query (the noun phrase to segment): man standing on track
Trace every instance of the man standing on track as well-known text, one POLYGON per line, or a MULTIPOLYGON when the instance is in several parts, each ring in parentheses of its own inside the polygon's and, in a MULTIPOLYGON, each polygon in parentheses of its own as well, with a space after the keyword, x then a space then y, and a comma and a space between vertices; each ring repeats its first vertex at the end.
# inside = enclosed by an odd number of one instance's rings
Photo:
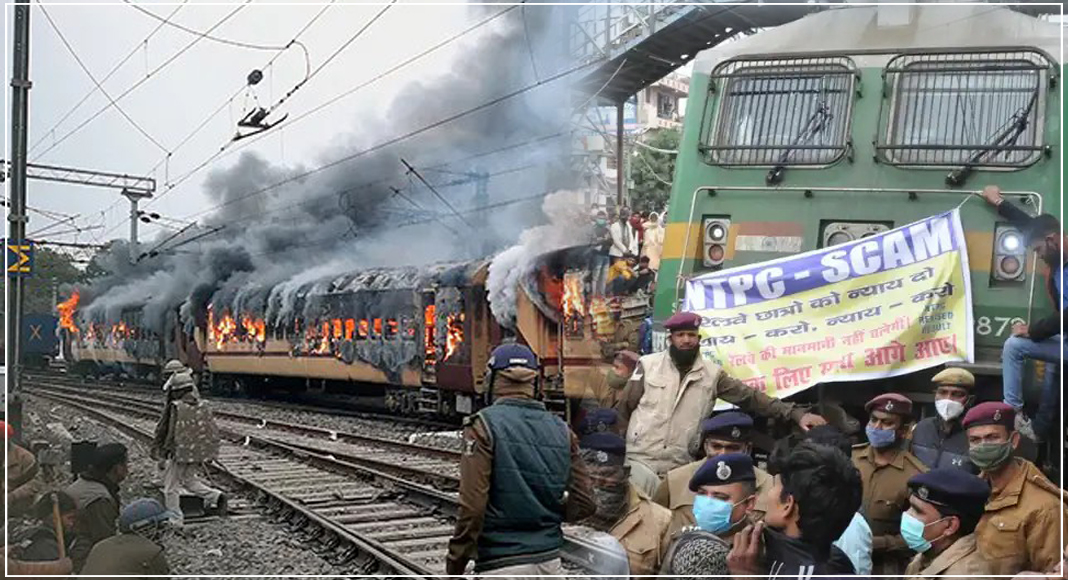
POLYGON ((524 345, 511 343, 498 346, 491 354, 486 382, 493 404, 464 420, 458 515, 454 534, 448 545, 446 574, 463 575, 469 561, 475 560, 475 572, 516 577, 561 574, 560 550, 563 540, 562 522, 577 522, 595 513, 596 507, 589 475, 579 451, 578 440, 565 423, 546 409, 537 398, 538 361, 533 352, 524 345))
POLYGON ((804 430, 825 423, 822 417, 804 412, 793 405, 767 396, 723 372, 719 366, 701 356, 699 331, 701 316, 691 312, 680 312, 667 320, 664 325, 670 333, 670 349, 666 351, 643 356, 629 382, 618 409, 623 420, 628 424, 627 439, 627 458, 631 466, 632 481, 649 496, 654 496, 661 479, 672 469, 692 462, 689 446, 703 419, 709 417, 718 398, 736 405, 744 411, 798 423, 804 430))
MULTIPOLYGON (((226 511, 226 497, 221 491, 208 486, 198 477, 197 470, 202 463, 213 460, 217 457, 219 446, 219 434, 210 410, 197 393, 190 373, 176 373, 167 382, 168 411, 163 414, 156 429, 157 437, 153 455, 168 460, 164 474, 164 497, 167 510, 177 517, 181 518, 180 490, 183 489, 203 499, 208 507, 223 516, 226 511)), ((180 519, 173 524, 178 525, 182 523, 180 519)))

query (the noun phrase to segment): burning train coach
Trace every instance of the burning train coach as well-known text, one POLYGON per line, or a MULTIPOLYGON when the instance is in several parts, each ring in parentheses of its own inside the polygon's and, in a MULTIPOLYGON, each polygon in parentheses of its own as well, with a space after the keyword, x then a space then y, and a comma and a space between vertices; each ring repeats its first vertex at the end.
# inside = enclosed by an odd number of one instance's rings
POLYGON ((270 390, 303 390, 379 398, 386 408, 399 413, 450 416, 471 413, 484 403, 480 394, 490 350, 508 336, 529 345, 543 361, 543 396, 554 409, 567 414, 567 401, 582 398, 591 382, 602 380, 606 356, 621 344, 637 342, 636 332, 648 302, 643 297, 611 298, 591 295, 590 248, 567 248, 539 256, 519 280, 513 321, 499 322, 490 310, 486 287, 491 259, 416 267, 368 269, 309 282, 288 293, 269 288, 244 287, 230 293, 218 291, 203 307, 192 325, 179 325, 177 309, 167 316, 165 333, 147 330, 141 321, 141 309, 128 308, 111 324, 78 318, 78 293, 59 306, 65 353, 75 372, 90 374, 111 371, 153 379, 165 361, 175 357, 201 374, 201 383, 214 392, 258 394, 270 390))

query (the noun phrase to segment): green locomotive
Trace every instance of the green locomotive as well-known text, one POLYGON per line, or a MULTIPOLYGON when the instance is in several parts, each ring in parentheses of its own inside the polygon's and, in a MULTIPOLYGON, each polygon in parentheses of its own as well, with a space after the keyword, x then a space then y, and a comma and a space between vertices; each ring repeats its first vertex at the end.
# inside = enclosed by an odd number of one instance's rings
MULTIPOLYGON (((955 208, 988 184, 999 184, 1007 199, 1034 213, 1060 214, 1061 26, 1000 7, 925 4, 914 6, 863 6, 832 9, 707 50, 696 57, 668 213, 667 229, 654 306, 654 348, 663 348, 666 336, 659 324, 679 308, 687 279, 707 273, 852 241, 955 208)), ((1051 307, 1044 288, 1045 267, 1030 256, 1019 232, 977 198, 961 206, 971 272, 976 363, 969 366, 991 397, 1000 384, 1000 350, 1014 323, 1046 315, 1051 307)), ((826 385, 842 403, 863 403, 873 391, 853 383, 826 385)), ((893 380, 893 389, 930 393, 929 374, 918 373, 893 380)))

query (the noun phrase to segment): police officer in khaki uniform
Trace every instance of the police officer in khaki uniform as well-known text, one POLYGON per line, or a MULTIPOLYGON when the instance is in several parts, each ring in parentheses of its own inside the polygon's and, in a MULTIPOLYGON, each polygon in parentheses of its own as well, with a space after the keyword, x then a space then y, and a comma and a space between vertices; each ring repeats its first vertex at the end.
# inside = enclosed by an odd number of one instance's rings
POLYGON ((906 569, 905 575, 913 580, 946 575, 969 576, 973 578, 989 576, 991 571, 990 565, 978 551, 974 531, 990 493, 989 485, 977 476, 956 468, 938 468, 911 478, 908 483, 911 493, 909 510, 902 516, 901 533, 911 549, 917 553, 906 569))
POLYGON ((992 491, 976 530, 978 549, 991 564, 993 575, 1013 575, 1025 570, 1047 572, 1060 563, 1063 547, 1060 540, 1068 536, 1068 529, 1063 529, 1061 523, 1066 513, 1062 491, 1047 479, 1033 463, 1012 455, 1020 441, 1020 434, 1014 430, 1016 413, 1012 407, 1001 402, 988 402, 977 405, 968 412, 963 421, 968 436, 971 460, 982 470, 981 476, 990 483, 992 491))
POLYGON ((137 499, 124 508, 119 519, 119 534, 108 538, 100 542, 92 549, 81 573, 83 575, 130 576, 170 575, 170 569, 164 554, 164 548, 160 543, 160 538, 170 515, 160 503, 153 499, 137 499))
POLYGON ((463 575, 470 560, 475 560, 474 572, 516 577, 525 576, 559 575, 561 570, 560 549, 563 544, 562 522, 578 522, 595 513, 596 507, 586 466, 579 453, 578 440, 565 423, 537 400, 539 368, 537 356, 525 345, 512 343, 499 345, 490 356, 486 385, 494 404, 466 418, 463 433, 464 446, 460 464, 459 504, 454 534, 449 542, 446 557, 446 574, 463 575))
POLYGON ((617 434, 607 430, 585 434, 580 440, 581 454, 588 468, 597 504, 597 512, 584 522, 595 529, 607 532, 617 539, 626 551, 631 575, 655 575, 662 564, 662 557, 666 547, 668 526, 671 516, 668 510, 650 501, 648 497, 629 482, 629 469, 624 465, 625 441, 617 434))
MULTIPOLYGON (((672 518, 670 533, 673 538, 695 525, 693 510, 695 493, 690 490, 690 482, 694 475, 705 462, 705 458, 726 454, 751 454, 753 449, 752 441, 753 421, 749 415, 738 411, 728 411, 704 420, 701 424, 700 459, 670 471, 653 496, 653 501, 671 510, 672 518)), ((754 521, 761 519, 766 508, 764 495, 772 484, 772 477, 761 469, 754 466, 756 493, 755 504, 750 512, 750 518, 754 521)))
POLYGON ((661 479, 672 469, 685 465, 692 460, 689 447, 703 419, 709 417, 718 398, 731 403, 749 412, 795 422, 803 429, 826 423, 819 415, 806 413, 791 404, 770 397, 729 376, 717 365, 701 356, 699 345, 700 316, 691 312, 681 312, 668 319, 664 326, 670 331, 669 350, 643 356, 629 382, 619 407, 622 420, 627 423, 627 458, 632 470, 632 481, 650 495, 654 494, 661 479))
POLYGON ((861 511, 870 526, 872 534, 872 572, 876 575, 901 575, 912 553, 900 534, 901 514, 910 508, 907 484, 910 478, 927 470, 923 463, 905 449, 905 437, 912 410, 912 401, 898 393, 887 393, 874 398, 864 406, 870 418, 866 430, 869 443, 854 446, 852 456, 854 466, 859 470, 863 484, 863 497, 861 511))

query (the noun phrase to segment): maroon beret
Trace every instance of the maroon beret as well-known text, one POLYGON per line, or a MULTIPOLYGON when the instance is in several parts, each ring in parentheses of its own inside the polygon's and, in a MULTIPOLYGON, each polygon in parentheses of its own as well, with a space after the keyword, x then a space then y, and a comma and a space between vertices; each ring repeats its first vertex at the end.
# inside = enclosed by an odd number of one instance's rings
POLYGON ((664 324, 665 328, 670 331, 681 330, 698 330, 701 324, 702 317, 692 312, 679 312, 669 318, 664 324))
POLYGON ((639 360, 640 356, 632 351, 626 350, 622 350, 617 352, 614 360, 623 363, 629 368, 633 370, 636 366, 639 360))
POLYGON ((1015 428, 1015 409, 1006 403, 993 401, 978 404, 968 411, 963 419, 962 424, 965 429, 975 426, 988 425, 1004 425, 1011 433, 1015 428))
POLYGON ((879 411, 906 416, 910 416, 912 411, 912 401, 903 395, 896 393, 886 393, 875 397, 865 404, 865 408, 866 412, 879 411))

